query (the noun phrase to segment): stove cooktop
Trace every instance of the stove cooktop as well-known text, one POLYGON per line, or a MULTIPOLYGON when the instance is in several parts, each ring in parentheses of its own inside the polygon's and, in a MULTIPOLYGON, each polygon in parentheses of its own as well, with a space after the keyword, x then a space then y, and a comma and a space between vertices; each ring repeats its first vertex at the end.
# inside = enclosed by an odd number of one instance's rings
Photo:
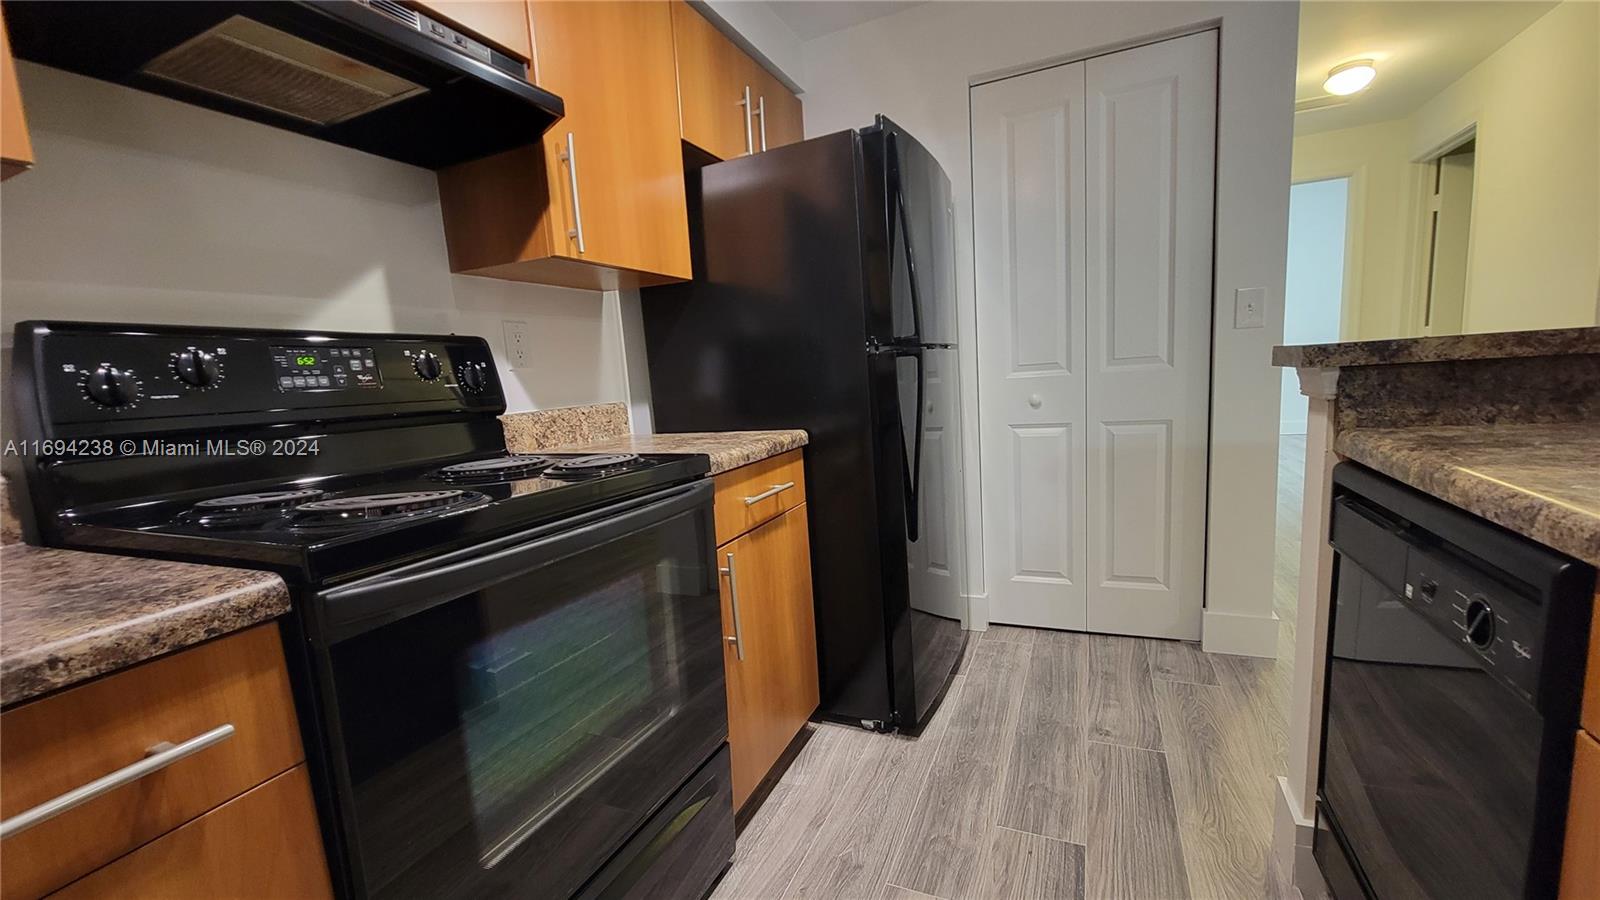
POLYGON ((706 457, 694 454, 505 454, 364 475, 334 475, 197 500, 144 501, 114 508, 67 514, 71 544, 157 553, 225 564, 230 561, 264 564, 289 576, 313 583, 336 580, 548 523, 663 487, 703 477, 710 469, 706 457))

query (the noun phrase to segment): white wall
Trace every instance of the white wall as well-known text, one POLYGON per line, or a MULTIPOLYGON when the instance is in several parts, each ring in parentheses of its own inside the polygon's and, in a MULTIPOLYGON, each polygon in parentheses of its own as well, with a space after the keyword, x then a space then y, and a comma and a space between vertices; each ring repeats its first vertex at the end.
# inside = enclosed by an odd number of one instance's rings
MULTIPOLYGON (((1206 647, 1271 657, 1276 649, 1277 625, 1270 606, 1279 376, 1269 365, 1270 349, 1280 337, 1298 6, 1291 2, 1007 3, 942 2, 925 4, 805 43, 806 133, 812 136, 867 125, 878 111, 887 114, 928 146, 953 180, 957 215, 957 256, 963 371, 977 372, 972 256, 968 89, 980 76, 1010 73, 1216 24, 1221 28, 1218 127, 1215 290, 1218 300, 1214 345, 1210 507, 1208 531, 1206 647), (1234 290, 1245 287, 1268 288, 1267 328, 1234 331, 1231 325, 1234 290)), ((969 590, 974 596, 973 621, 987 622, 980 528, 972 527, 968 551, 969 590)), ((965 459, 978 460, 976 384, 969 378, 964 386, 965 459)), ((978 469, 969 463, 966 475, 968 521, 978 523, 978 469)))
POLYGON ((456 332, 487 337, 495 350, 512 410, 629 399, 623 339, 627 308, 638 296, 541 287, 449 274, 435 177, 428 171, 115 85, 21 62, 18 76, 39 165, 0 186, 0 323, 7 346, 15 321, 37 318, 372 331, 456 332), (534 332, 534 365, 511 371, 504 365, 502 321, 526 320, 534 332))
MULTIPOLYGON (((1287 344, 1329 343, 1340 339, 1349 178, 1337 178, 1293 184, 1290 193, 1283 343, 1287 344)), ((1280 427, 1281 434, 1306 434, 1308 400, 1300 391, 1295 370, 1286 367, 1282 372, 1280 427)))
POLYGON ((1600 2, 1568 0, 1537 20, 1411 116, 1411 157, 1420 158, 1476 122, 1477 129, 1468 280, 1463 331, 1474 332, 1595 325, 1595 295, 1600 283, 1600 2))

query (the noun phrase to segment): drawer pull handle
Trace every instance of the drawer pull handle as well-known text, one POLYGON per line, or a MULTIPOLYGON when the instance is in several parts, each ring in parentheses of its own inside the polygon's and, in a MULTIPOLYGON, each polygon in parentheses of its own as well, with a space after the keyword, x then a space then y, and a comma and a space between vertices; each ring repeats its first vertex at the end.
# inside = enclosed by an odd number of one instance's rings
POLYGON ((734 635, 724 637, 727 642, 733 644, 736 651, 737 659, 741 661, 745 658, 740 613, 735 562, 735 555, 732 551, 725 554, 727 565, 719 569, 720 574, 726 575, 729 580, 729 589, 734 635))
POLYGON ((792 481, 777 485, 774 485, 767 490, 757 495, 744 497, 743 501, 746 506, 751 506, 763 500, 774 496, 795 486, 795 482, 792 481))
POLYGON ((151 747, 144 758, 0 822, 0 839, 10 837, 171 765, 182 759, 229 738, 236 732, 233 724, 224 724, 175 746, 164 742, 151 747))

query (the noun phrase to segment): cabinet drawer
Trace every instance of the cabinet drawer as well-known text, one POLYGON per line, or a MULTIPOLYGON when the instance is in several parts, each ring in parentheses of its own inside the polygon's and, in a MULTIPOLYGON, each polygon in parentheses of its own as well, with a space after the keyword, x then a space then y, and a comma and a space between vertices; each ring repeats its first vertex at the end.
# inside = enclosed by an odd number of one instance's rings
POLYGON ((54 890, 295 766, 304 759, 276 623, 268 623, 14 708, 0 716, 0 818, 8 819, 140 761, 157 745, 177 745, 229 725, 233 731, 200 750, 3 840, 0 894, 7 898, 33 897, 54 890))
POLYGON ((301 764, 80 880, 54 895, 63 898, 138 897, 185 898, 296 898, 300 900, 331 897, 331 888, 305 766, 301 764))
POLYGON ((714 476, 716 542, 721 545, 803 502, 805 493, 802 451, 798 449, 714 476))
POLYGON ((1559 894, 1563 900, 1600 897, 1600 744, 1586 731, 1577 731, 1576 745, 1559 894))

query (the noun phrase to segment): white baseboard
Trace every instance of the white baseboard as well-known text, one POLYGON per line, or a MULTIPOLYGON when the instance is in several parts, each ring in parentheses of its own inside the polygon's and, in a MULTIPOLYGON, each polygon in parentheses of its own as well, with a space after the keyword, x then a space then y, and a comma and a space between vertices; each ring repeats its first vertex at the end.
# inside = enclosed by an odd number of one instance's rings
POLYGON ((968 608, 968 614, 963 623, 964 629, 972 631, 987 631, 989 626, 989 594, 985 592, 980 594, 964 594, 968 608))
POLYGON ((1245 615, 1204 610, 1202 622, 1202 648, 1206 652, 1276 659, 1280 622, 1275 613, 1264 616, 1245 615))

